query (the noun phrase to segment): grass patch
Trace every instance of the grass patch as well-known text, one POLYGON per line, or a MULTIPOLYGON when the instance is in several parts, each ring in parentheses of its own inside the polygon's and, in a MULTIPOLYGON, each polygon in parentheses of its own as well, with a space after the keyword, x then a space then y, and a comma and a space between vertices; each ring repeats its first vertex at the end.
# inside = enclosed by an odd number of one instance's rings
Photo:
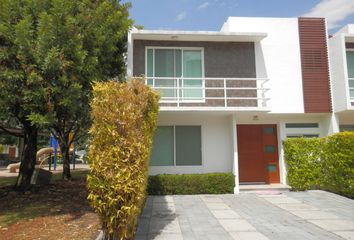
POLYGON ((7 226, 18 222, 21 220, 29 220, 35 218, 35 217, 43 215, 50 210, 50 207, 45 205, 37 205, 36 203, 32 203, 27 206, 25 206, 21 207, 21 211, 16 211, 12 209, 8 211, 7 210, 3 211, 1 211, 0 222, 2 227, 6 227, 7 226))

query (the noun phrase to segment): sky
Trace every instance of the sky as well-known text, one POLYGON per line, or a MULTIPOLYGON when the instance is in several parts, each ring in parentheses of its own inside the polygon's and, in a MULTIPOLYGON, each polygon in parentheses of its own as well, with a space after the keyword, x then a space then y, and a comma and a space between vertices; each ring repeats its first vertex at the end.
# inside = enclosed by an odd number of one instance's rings
MULTIPOLYGON (((130 11, 131 18, 134 19, 136 25, 143 25, 145 29, 164 30, 192 30, 219 31, 229 16, 248 17, 296 17, 303 16, 326 17, 330 34, 334 33, 348 23, 354 23, 354 0, 130 0, 132 7, 130 11)), ((127 0, 121 2, 129 2, 127 0)))

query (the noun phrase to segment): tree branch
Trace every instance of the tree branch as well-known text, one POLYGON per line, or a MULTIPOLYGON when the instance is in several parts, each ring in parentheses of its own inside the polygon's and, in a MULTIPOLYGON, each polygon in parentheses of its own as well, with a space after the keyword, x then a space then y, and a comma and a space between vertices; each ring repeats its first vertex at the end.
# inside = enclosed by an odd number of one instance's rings
MULTIPOLYGON (((13 132, 10 130, 9 130, 6 128, 0 125, 0 130, 4 132, 13 136, 24 138, 24 134, 23 133, 19 133, 13 132)), ((21 132, 23 131, 21 130, 20 130, 21 132)))

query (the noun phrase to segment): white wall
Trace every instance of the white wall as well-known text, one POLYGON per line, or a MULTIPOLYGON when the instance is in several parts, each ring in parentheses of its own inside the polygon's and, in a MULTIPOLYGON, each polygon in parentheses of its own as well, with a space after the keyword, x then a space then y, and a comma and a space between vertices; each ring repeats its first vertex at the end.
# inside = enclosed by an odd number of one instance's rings
POLYGON ((128 34, 127 45, 127 57, 126 61, 127 69, 127 77, 132 77, 133 75, 133 44, 132 35, 132 31, 134 31, 134 27, 128 34))
POLYGON ((353 34, 354 34, 354 24, 348 24, 339 30, 338 31, 336 34, 346 33, 353 34))
POLYGON ((334 111, 337 112, 343 111, 348 108, 348 104, 349 94, 347 90, 349 88, 347 79, 348 79, 346 58, 345 51, 345 43, 343 34, 337 34, 329 39, 329 48, 330 64, 331 82, 333 99, 333 103, 334 111))
POLYGON ((266 32, 268 35, 260 43, 255 45, 256 57, 257 77, 263 77, 267 76, 270 80, 266 85, 271 89, 268 96, 272 99, 268 103, 272 113, 304 113, 302 82, 301 64, 298 27, 298 22, 297 18, 255 18, 229 17, 227 21, 223 26, 221 31, 230 32, 266 32))
POLYGON ((187 112, 171 113, 163 112, 159 114, 158 125, 201 125, 202 137, 202 166, 149 166, 149 174, 152 175, 165 173, 168 174, 197 173, 220 172, 232 172, 233 162, 232 129, 232 119, 226 115, 219 115, 187 112))

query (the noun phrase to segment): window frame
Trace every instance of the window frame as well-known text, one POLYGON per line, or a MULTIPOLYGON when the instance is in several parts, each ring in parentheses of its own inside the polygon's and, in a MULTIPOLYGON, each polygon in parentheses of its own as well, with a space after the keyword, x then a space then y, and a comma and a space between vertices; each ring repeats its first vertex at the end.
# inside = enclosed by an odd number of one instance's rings
POLYGON ((306 134, 308 133, 303 134, 299 133, 300 134, 288 134, 287 133, 286 138, 318 138, 320 137, 319 134, 306 134))
MULTIPOLYGON (((187 100, 180 96, 180 98, 179 102, 186 103, 205 103, 206 99, 205 98, 205 70, 204 51, 204 47, 185 47, 165 46, 145 46, 145 76, 148 80, 148 51, 149 49, 153 50, 153 77, 150 78, 155 78, 155 50, 158 49, 177 50, 181 50, 181 68, 182 78, 184 78, 183 59, 183 51, 186 50, 197 50, 201 52, 201 68, 202 77, 201 75, 202 86, 201 91, 202 89, 202 95, 201 99, 194 99, 196 100, 191 99, 187 100)), ((160 100, 161 103, 174 103, 178 101, 176 95, 176 100, 160 100)), ((184 80, 182 80, 182 86, 179 87, 184 87, 184 80)), ((183 96, 183 88, 181 91, 183 96)), ((177 78, 179 77, 174 77, 177 78)), ((177 85, 176 88, 177 90, 177 85)))

